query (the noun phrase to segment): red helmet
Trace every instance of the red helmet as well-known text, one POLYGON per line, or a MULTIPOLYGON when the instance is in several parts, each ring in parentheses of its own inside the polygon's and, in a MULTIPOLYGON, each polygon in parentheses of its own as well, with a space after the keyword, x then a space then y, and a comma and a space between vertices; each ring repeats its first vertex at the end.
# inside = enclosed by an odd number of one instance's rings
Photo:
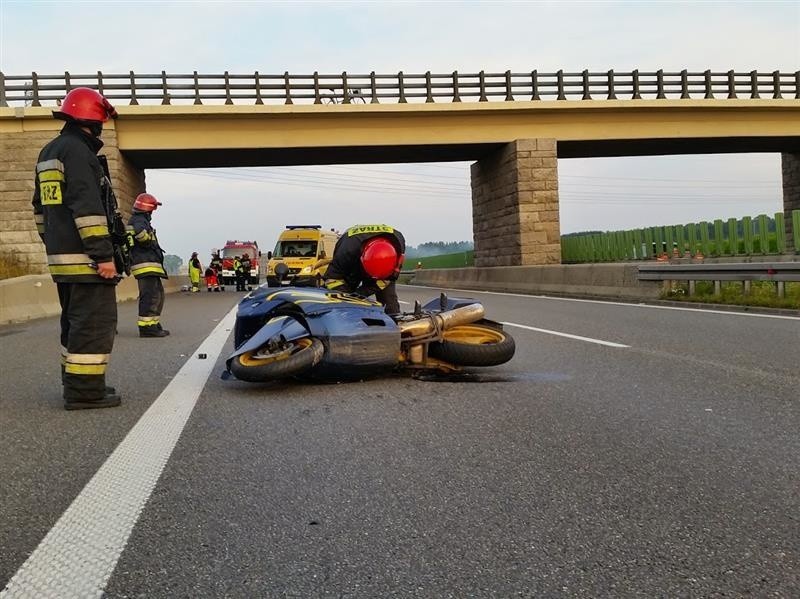
POLYGON ((154 196, 148 193, 142 193, 137 196, 133 205, 133 209, 136 210, 146 212, 153 212, 158 206, 163 205, 154 196))
POLYGON ((106 122, 110 118, 117 118, 117 112, 107 99, 94 89, 83 87, 79 87, 70 91, 65 97, 61 104, 61 110, 52 112, 54 116, 63 120, 68 120, 72 119, 80 121, 106 122))
POLYGON ((380 236, 367 240, 362 247, 361 259, 361 263, 367 275, 375 279, 386 279, 391 278, 396 275, 404 257, 398 254, 396 247, 385 237, 380 236))

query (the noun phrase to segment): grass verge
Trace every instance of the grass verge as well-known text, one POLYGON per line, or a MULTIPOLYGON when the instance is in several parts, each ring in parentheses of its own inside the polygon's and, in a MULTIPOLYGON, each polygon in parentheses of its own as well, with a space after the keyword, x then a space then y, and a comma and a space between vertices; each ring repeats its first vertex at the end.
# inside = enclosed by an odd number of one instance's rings
POLYGON ((775 283, 767 281, 752 281, 750 295, 744 295, 742 283, 736 282, 723 282, 720 294, 715 294, 713 282, 705 281, 699 281, 696 285, 696 291, 694 295, 688 295, 688 283, 678 283, 669 291, 662 294, 662 299, 719 304, 777 308, 800 309, 800 282, 785 282, 785 297, 780 299, 777 295, 777 288, 775 283))

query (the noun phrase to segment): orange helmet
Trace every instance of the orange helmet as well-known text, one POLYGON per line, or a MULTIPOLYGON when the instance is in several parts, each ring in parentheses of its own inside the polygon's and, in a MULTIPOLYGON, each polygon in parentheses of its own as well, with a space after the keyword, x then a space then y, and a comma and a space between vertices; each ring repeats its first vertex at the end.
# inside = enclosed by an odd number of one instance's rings
POLYGON ((107 99, 94 89, 83 87, 79 87, 69 91, 62 102, 60 111, 53 111, 53 115, 57 118, 64 120, 89 121, 102 123, 117 117, 117 112, 107 99))
POLYGON ((136 198, 132 209, 145 212, 153 212, 158 206, 163 205, 154 196, 148 193, 141 193, 136 198))
POLYGON ((395 246, 386 237, 378 236, 366 241, 362 247, 361 259, 361 263, 367 275, 375 279, 386 279, 391 278, 397 275, 403 260, 403 256, 399 254, 395 246))

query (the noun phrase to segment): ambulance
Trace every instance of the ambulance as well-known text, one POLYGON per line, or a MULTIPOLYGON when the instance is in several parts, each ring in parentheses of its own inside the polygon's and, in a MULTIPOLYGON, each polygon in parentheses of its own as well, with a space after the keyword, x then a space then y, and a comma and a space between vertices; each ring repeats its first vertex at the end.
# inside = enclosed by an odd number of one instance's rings
POLYGON ((266 280, 269 287, 292 286, 320 286, 327 263, 333 255, 334 247, 340 235, 332 230, 324 230, 321 225, 287 225, 285 230, 281 233, 273 251, 267 253, 268 260, 266 280))

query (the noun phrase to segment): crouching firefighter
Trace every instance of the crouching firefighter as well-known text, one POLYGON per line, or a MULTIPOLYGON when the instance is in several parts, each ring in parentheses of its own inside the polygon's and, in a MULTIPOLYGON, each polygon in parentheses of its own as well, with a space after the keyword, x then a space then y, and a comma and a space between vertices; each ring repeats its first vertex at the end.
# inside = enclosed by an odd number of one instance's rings
POLYGON ((386 225, 357 225, 348 229, 346 233, 339 238, 334 249, 333 256, 325 275, 325 287, 330 290, 354 293, 367 297, 374 294, 377 300, 385 306, 386 313, 393 317, 401 314, 396 288, 396 283, 404 259, 405 241, 400 231, 386 225))
POLYGON ((140 337, 166 337, 170 332, 162 328, 160 316, 163 309, 165 296, 162 280, 168 278, 164 266, 164 252, 158 243, 156 232, 151 223, 152 213, 162 204, 151 194, 141 193, 136 198, 127 228, 132 259, 131 272, 137 281, 139 291, 138 306, 138 328, 140 337))
POLYGON ((125 268, 124 225, 117 211, 109 182, 97 153, 104 145, 100 139, 104 122, 117 116, 115 109, 101 94, 90 88, 81 87, 70 90, 53 116, 66 122, 59 135, 44 146, 37 159, 32 206, 37 228, 46 250, 49 270, 56 285, 61 306, 62 379, 64 407, 69 410, 115 407, 121 404, 121 398, 112 387, 106 386, 105 375, 114 341, 117 321, 116 284, 125 268), (114 244, 118 224, 123 238, 114 244))

